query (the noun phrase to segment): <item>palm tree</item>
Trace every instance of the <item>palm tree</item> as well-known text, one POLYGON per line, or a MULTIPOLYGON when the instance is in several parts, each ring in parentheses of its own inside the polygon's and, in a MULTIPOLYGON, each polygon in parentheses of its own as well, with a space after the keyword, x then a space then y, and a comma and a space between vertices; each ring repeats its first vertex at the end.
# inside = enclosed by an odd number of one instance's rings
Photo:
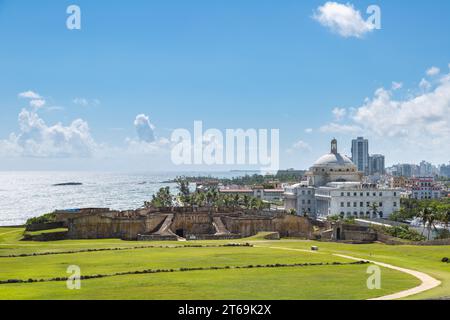
MULTIPOLYGON (((431 217, 429 216, 433 215, 433 213, 432 209, 428 207, 425 207, 421 209, 418 216, 421 220, 423 225, 422 235, 424 235, 425 229, 429 223, 431 219, 431 217)), ((433 217, 433 219, 432 217, 433 223, 435 218, 433 217)))
POLYGON ((245 208, 248 209, 250 208, 250 199, 248 195, 244 195, 243 202, 245 208))
POLYGON ((449 228, 450 218, 450 211, 443 207, 444 208, 439 208, 438 213, 438 220, 443 223, 447 230, 449 228))
POLYGON ((376 216, 374 217, 378 216, 378 208, 379 208, 377 204, 375 203, 373 203, 370 207, 371 210, 373 214, 373 216, 376 216))
POLYGON ((437 229, 435 225, 436 215, 433 213, 431 213, 428 218, 428 240, 430 240, 431 229, 434 228, 436 231, 437 229))
POLYGON ((239 194, 235 194, 232 200, 233 202, 233 210, 236 210, 237 207, 239 207, 239 203, 240 199, 239 194))

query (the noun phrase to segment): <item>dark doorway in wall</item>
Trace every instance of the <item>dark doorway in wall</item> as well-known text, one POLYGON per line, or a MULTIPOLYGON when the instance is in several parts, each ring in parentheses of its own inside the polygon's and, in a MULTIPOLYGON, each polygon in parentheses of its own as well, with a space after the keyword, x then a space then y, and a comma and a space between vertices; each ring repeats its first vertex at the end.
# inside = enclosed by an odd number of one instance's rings
POLYGON ((336 240, 339 241, 341 240, 341 229, 339 228, 337 228, 336 233, 336 240))
POLYGON ((183 238, 185 237, 185 234, 184 229, 177 229, 176 231, 176 235, 183 238))

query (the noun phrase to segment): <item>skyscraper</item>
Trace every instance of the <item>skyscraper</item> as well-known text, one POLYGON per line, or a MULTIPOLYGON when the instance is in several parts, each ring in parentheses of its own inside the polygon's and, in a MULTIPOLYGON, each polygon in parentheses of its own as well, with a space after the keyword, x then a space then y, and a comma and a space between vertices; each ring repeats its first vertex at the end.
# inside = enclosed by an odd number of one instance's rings
POLYGON ((386 156, 377 154, 375 155, 371 155, 369 158, 369 171, 370 175, 384 175, 385 173, 385 157, 386 156))
POLYGON ((364 137, 359 137, 356 139, 352 140, 352 159, 353 163, 357 166, 358 170, 358 171, 362 172, 367 175, 369 174, 369 144, 368 140, 363 138, 364 137))

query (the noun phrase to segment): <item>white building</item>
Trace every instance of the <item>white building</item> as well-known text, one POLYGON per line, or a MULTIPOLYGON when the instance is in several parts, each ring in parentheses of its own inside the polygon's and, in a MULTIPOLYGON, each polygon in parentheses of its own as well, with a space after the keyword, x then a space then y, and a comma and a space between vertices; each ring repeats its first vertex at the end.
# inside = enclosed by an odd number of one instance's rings
POLYGON ((220 194, 234 195, 239 194, 237 195, 243 196, 248 195, 246 196, 252 197, 271 202, 274 201, 279 201, 283 200, 284 189, 265 189, 262 187, 255 187, 251 188, 223 188, 219 189, 220 194))
POLYGON ((395 189, 381 189, 374 185, 369 185, 358 183, 341 183, 330 183, 325 187, 321 187, 316 190, 316 211, 318 217, 324 217, 332 215, 339 215, 343 217, 368 218, 388 218, 394 212, 400 209, 400 191, 395 189))
POLYGON ((315 194, 316 188, 309 186, 306 184, 297 184, 285 188, 284 196, 285 204, 285 209, 295 209, 298 215, 303 215, 306 213, 309 215, 316 215, 316 203, 315 194))
POLYGON ((313 165, 307 175, 308 181, 304 183, 286 187, 284 195, 286 211, 294 208, 299 215, 306 213, 318 217, 324 217, 334 215, 339 215, 349 217, 380 218, 387 218, 394 212, 400 209, 400 191, 396 189, 381 188, 373 184, 366 184, 362 183, 363 173, 358 171, 356 166, 349 158, 338 153, 337 145, 337 141, 333 140, 331 144, 331 152, 323 156, 317 161, 313 165))

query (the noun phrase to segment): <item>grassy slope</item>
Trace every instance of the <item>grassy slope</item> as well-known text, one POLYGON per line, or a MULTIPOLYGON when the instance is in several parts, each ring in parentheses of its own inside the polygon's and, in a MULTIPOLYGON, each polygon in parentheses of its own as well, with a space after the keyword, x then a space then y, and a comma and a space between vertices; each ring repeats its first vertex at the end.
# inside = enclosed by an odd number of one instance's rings
POLYGON ((184 267, 188 268, 210 266, 222 267, 230 266, 264 265, 276 263, 285 264, 332 262, 348 262, 344 259, 324 254, 300 253, 292 251, 286 251, 262 248, 240 247, 223 247, 219 248, 191 248, 161 249, 157 248, 120 251, 111 251, 69 254, 19 258, 0 258, 0 280, 17 279, 47 279, 55 277, 63 277, 67 276, 66 270, 69 265, 76 265, 80 267, 83 275, 106 274, 121 272, 151 269, 176 269, 184 267))
MULTIPOLYGON (((443 297, 450 297, 450 264, 441 262, 443 257, 450 257, 450 246, 390 246, 381 244, 359 245, 354 245, 331 243, 326 243, 307 241, 289 241, 285 240, 278 243, 277 246, 301 249, 308 249, 312 245, 318 245, 322 253, 339 253, 392 264, 397 266, 424 272, 443 282, 441 286, 434 289, 412 297, 414 299, 423 299, 443 297)), ((257 244, 260 246, 270 246, 274 243, 264 242, 263 241, 257 244)))
MULTIPOLYGON (((371 291, 366 288, 366 266, 324 266, 318 267, 207 271, 180 273, 124 276, 84 281, 82 290, 75 292, 67 290, 64 282, 0 286, 0 299, 18 298, 35 299, 62 299, 66 298, 85 299, 119 298, 170 299, 339 299, 363 299, 387 294, 416 286, 419 282, 415 278, 383 268, 383 291, 371 291)), ((171 268, 201 266, 247 265, 252 264, 344 261, 331 254, 339 253, 372 259, 426 272, 444 282, 442 286, 413 298, 450 296, 450 267, 440 262, 443 256, 450 255, 449 247, 399 247, 374 244, 361 246, 291 240, 264 241, 261 236, 243 240, 265 247, 279 247, 310 250, 311 245, 318 245, 321 249, 318 254, 265 248, 219 248, 145 249, 83 253, 17 258, 0 258, 0 279, 39 277, 44 278, 67 275, 65 271, 68 265, 76 264, 81 266, 83 274, 107 273, 158 268, 171 268)), ((56 252, 97 248, 129 248, 145 245, 184 245, 172 242, 148 243, 126 242, 118 240, 64 241, 48 243, 19 242, 23 229, 0 228, 0 255, 40 252, 56 252)), ((194 243, 228 243, 229 241, 204 241, 194 243)))
POLYGON ((366 266, 326 266, 320 267, 265 269, 229 270, 213 271, 202 271, 179 273, 123 276, 83 281, 81 290, 76 291, 67 290, 65 282, 12 285, 8 285, 0 290, 0 299, 140 299, 204 299, 208 300, 217 299, 237 299, 241 300, 260 299, 363 299, 395 292, 416 285, 418 281, 412 280, 409 276, 389 270, 384 270, 385 283, 382 290, 372 291, 366 288, 366 266))

